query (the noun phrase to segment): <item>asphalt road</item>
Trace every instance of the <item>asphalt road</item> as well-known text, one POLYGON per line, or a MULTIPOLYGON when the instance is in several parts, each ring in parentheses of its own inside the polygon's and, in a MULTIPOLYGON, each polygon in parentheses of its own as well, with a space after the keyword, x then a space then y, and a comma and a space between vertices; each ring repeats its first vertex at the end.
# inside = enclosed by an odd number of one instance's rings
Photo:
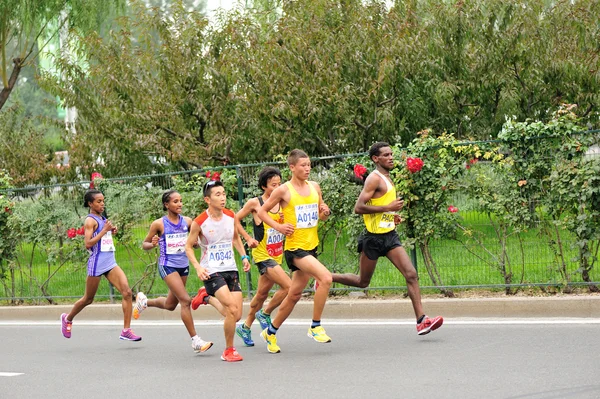
POLYGON ((194 354, 183 325, 154 323, 135 326, 136 333, 144 337, 140 343, 118 341, 119 325, 74 325, 72 339, 62 338, 59 325, 0 325, 0 398, 184 398, 516 398, 531 399, 564 398, 600 398, 600 326, 597 319, 574 321, 554 320, 552 324, 539 324, 541 320, 536 319, 514 323, 505 320, 467 321, 457 324, 450 321, 438 330, 420 338, 411 323, 395 323, 357 321, 347 324, 341 320, 325 326, 333 341, 329 344, 318 344, 306 336, 307 325, 303 322, 283 326, 278 335, 282 353, 269 354, 259 336, 258 325, 253 328, 256 347, 244 348, 236 336, 236 344, 245 361, 232 364, 219 360, 225 343, 221 326, 216 323, 197 324, 203 338, 213 340, 216 344, 205 354, 194 354), (8 377, 10 372, 23 374, 8 377))

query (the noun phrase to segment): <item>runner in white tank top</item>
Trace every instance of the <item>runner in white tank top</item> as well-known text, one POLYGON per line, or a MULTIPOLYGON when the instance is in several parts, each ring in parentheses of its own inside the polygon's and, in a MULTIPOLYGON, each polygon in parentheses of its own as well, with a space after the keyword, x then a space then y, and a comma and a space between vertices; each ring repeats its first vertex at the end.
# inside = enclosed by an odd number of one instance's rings
POLYGON ((233 252, 234 247, 242 257, 243 265, 246 272, 250 269, 249 258, 246 254, 243 244, 236 230, 235 216, 233 212, 225 208, 226 200, 226 194, 222 182, 211 180, 205 184, 203 192, 208 209, 197 217, 192 223, 186 246, 186 254, 197 272, 198 277, 203 281, 208 294, 217 298, 222 306, 222 313, 225 317, 224 328, 226 347, 221 357, 223 361, 233 362, 243 360, 233 345, 236 323, 241 319, 242 311, 242 295, 237 268, 233 252), (199 240, 202 248, 202 257, 199 263, 194 252, 194 246, 199 240))

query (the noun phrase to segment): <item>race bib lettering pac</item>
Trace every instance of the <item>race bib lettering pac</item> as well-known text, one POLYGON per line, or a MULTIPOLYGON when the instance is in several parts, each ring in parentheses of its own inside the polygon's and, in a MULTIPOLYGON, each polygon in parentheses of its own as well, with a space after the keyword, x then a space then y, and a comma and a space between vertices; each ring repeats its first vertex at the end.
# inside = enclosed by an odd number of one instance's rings
POLYGON ((103 236, 102 236, 101 240, 100 251, 103 252, 113 252, 116 250, 115 249, 112 237, 112 233, 109 231, 103 236))
POLYGON ((304 204, 295 206, 296 224, 296 228, 298 229, 315 227, 318 223, 318 206, 317 202, 312 204, 304 204))
POLYGON ((394 217, 395 213, 393 212, 386 212, 382 214, 382 216, 379 225, 380 228, 392 228, 395 226, 394 221, 394 217))
POLYGON ((187 239, 187 233, 174 233, 170 234, 166 234, 165 237, 166 250, 166 254, 178 254, 185 253, 185 247, 187 239))
POLYGON ((230 265, 235 263, 233 255, 233 249, 231 243, 222 243, 218 244, 213 244, 208 247, 208 263, 210 268, 219 268, 223 266, 230 265))
POLYGON ((273 228, 269 228, 267 231, 267 238, 266 247, 268 255, 272 257, 276 257, 283 254, 283 241, 284 235, 279 232, 273 228))

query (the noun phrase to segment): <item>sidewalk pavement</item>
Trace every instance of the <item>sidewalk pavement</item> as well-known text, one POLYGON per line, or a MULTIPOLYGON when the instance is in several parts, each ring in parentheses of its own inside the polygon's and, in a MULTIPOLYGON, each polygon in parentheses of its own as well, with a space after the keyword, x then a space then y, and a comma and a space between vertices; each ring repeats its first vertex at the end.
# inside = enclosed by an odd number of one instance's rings
MULTIPOLYGON (((600 318, 600 295, 572 295, 574 296, 536 297, 519 297, 422 299, 424 311, 431 316, 441 315, 445 318, 580 318, 600 318)), ((409 299, 372 299, 368 298, 352 299, 328 299, 322 319, 342 319, 346 320, 359 319, 410 319, 414 317, 412 306, 409 299)), ((61 313, 68 313, 73 305, 48 305, 44 306, 0 306, 0 321, 16 321, 20 320, 37 321, 58 321, 61 313)), ((93 304, 87 307, 77 316, 77 320, 121 320, 123 316, 120 302, 115 304, 93 304)), ((180 313, 178 309, 172 312, 149 307, 143 314, 143 320, 180 320, 180 313)), ((302 299, 296 306, 291 316, 295 319, 311 319, 313 301, 302 299)), ((202 306, 197 310, 192 312, 196 321, 206 320, 217 320, 222 318, 212 306, 202 306)), ((245 301, 243 317, 247 314, 249 303, 245 301)))

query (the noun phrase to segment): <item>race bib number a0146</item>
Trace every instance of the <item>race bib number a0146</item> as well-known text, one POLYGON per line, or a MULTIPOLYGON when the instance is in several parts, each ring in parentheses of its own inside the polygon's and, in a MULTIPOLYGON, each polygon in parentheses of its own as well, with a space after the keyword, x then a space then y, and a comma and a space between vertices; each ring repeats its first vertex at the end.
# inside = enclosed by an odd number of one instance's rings
POLYGON ((317 202, 312 204, 295 205, 296 225, 296 229, 311 228, 317 226, 318 222, 318 206, 317 202))
POLYGON ((165 236, 166 250, 166 254, 180 254, 185 252, 185 247, 187 239, 187 233, 174 233, 170 234, 166 234, 165 236))

